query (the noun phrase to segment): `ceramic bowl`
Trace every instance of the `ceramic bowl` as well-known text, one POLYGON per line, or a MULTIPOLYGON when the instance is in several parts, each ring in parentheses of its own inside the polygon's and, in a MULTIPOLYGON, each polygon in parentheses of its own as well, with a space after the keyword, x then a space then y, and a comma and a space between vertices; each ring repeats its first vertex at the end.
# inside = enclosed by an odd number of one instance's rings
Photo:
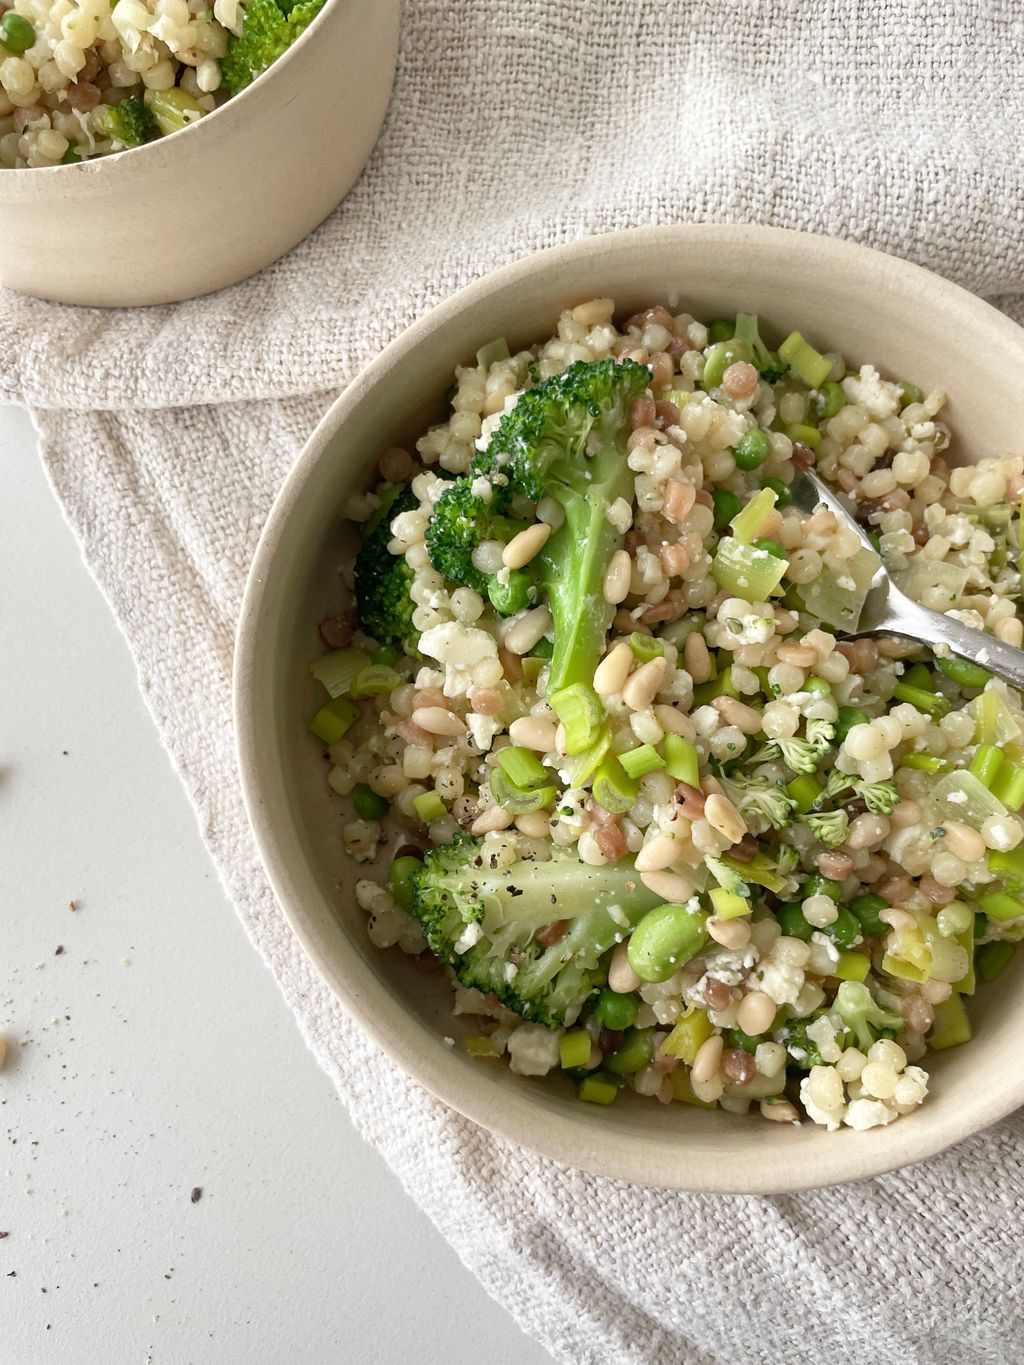
POLYGON ((328 0, 322 12, 295 44, 256 82, 194 125, 143 147, 67 166, 0 171, 0 285, 59 302, 97 306, 131 306, 171 302, 204 294, 242 280, 279 258, 324 220, 358 178, 376 141, 388 104, 396 60, 400 0, 328 0))
POLYGON ((975 1041, 928 1059, 933 1092, 919 1111, 883 1129, 829 1133, 809 1122, 788 1126, 624 1095, 609 1109, 581 1104, 558 1076, 530 1080, 471 1058, 449 1041, 461 1034, 442 979, 421 972, 398 951, 373 948, 352 890, 362 871, 344 858, 339 835, 343 809, 328 791, 321 748, 305 731, 318 697, 308 666, 320 651, 317 622, 338 607, 338 567, 349 546, 342 511, 349 493, 366 488, 378 451, 409 440, 440 417, 452 370, 494 336, 505 335, 513 348, 551 335, 560 310, 600 294, 615 298, 621 316, 658 301, 708 319, 742 310, 757 312, 780 334, 799 327, 812 341, 912 381, 945 389, 962 459, 1020 449, 1023 412, 1017 376, 1024 371, 1024 333, 984 302, 918 267, 849 243, 772 229, 702 225, 642 230, 584 240, 533 256, 474 283, 443 303, 388 346, 338 399, 312 436, 282 490, 262 535, 245 597, 238 639, 235 694, 239 758, 248 809, 269 877, 296 934, 343 1004, 403 1068, 446 1103, 485 1127, 571 1167, 637 1182, 691 1190, 758 1193, 803 1189, 866 1177, 927 1157, 1024 1104, 1024 1073, 1016 1062, 1024 1021, 1021 961, 975 998, 975 1041))

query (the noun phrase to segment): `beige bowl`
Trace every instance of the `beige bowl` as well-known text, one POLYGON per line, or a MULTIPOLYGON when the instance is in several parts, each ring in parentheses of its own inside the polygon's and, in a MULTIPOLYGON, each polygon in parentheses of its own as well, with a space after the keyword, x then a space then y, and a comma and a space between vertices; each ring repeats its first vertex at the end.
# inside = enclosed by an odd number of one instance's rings
POLYGON ((322 12, 297 42, 256 82, 196 124, 146 146, 74 165, 0 172, 0 285, 59 302, 97 306, 132 306, 176 301, 207 293, 246 278, 281 256, 326 218, 356 180, 373 149, 388 103, 396 60, 400 0, 328 0, 322 12))
POLYGON ((376 453, 438 419, 453 368, 494 336, 505 335, 513 346, 550 336, 560 309, 598 295, 612 295, 624 314, 659 300, 709 319, 740 310, 756 311, 782 333, 797 326, 819 345, 835 345, 855 362, 874 361, 886 372, 947 391, 961 450, 972 457, 1021 449, 1022 410, 1016 376, 1024 371, 1024 333, 987 304, 920 268, 860 247, 809 235, 760 228, 705 225, 644 230, 580 241, 516 263, 458 292, 392 343, 339 398, 311 437, 274 506, 256 554, 242 611, 235 672, 237 738, 246 801, 270 879, 294 930, 338 997, 399 1064, 446 1103, 488 1128, 565 1164, 632 1181, 681 1189, 758 1193, 801 1189, 870 1176, 926 1157, 993 1122, 1024 1101, 1024 1073, 1016 1063, 1024 1020, 1019 964, 977 997, 975 1042, 930 1059, 933 1092, 921 1110, 885 1129, 829 1134, 808 1122, 795 1127, 624 1095, 608 1110, 579 1103, 558 1077, 532 1081, 470 1058, 444 1041, 460 1034, 444 983, 419 971, 397 951, 374 950, 352 892, 359 873, 340 851, 341 804, 328 794, 321 750, 304 729, 317 697, 308 666, 319 651, 317 621, 339 605, 337 570, 346 541, 342 513, 348 493, 366 488, 376 453))

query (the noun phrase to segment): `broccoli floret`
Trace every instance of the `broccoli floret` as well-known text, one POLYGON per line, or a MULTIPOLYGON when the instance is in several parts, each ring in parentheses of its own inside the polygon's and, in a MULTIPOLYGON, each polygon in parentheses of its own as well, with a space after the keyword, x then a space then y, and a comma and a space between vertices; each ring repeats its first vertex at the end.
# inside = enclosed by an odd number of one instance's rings
POLYGON ((846 839, 849 826, 849 817, 844 810, 805 814, 799 817, 800 822, 806 825, 820 842, 830 849, 838 848, 846 839))
POLYGON ((774 1033, 773 1038, 784 1046, 790 1060, 791 1069, 801 1071, 810 1071, 812 1067, 824 1065, 817 1043, 807 1036, 807 1027, 815 1021, 811 1018, 789 1021, 774 1033))
POLYGON ((160 133, 155 117, 141 96, 131 96, 112 106, 102 105, 93 112, 92 127, 99 136, 121 143, 130 148, 139 146, 158 137, 160 133))
POLYGON ((792 771, 799 774, 809 774, 815 772, 823 755, 806 739, 792 738, 774 740, 763 746, 750 757, 750 764, 755 765, 776 760, 781 758, 792 771))
POLYGON ((865 803, 871 813, 889 816, 901 799, 894 782, 889 779, 873 782, 855 782, 853 786, 856 793, 865 803))
POLYGON ((771 384, 778 382, 789 370, 789 365, 781 360, 775 353, 770 352, 760 336, 757 315, 737 314, 735 336, 745 341, 750 345, 753 357, 753 363, 758 370, 761 377, 771 384))
POLYGON ((249 85, 286 51, 318 14, 325 0, 299 0, 297 4, 282 0, 251 0, 244 10, 242 33, 240 37, 229 35, 227 52, 220 63, 222 85, 229 94, 234 95, 249 85))
POLYGON ((806 738, 808 743, 822 754, 831 748, 834 738, 834 724, 821 718, 810 718, 806 724, 806 738))
POLYGON ((736 772, 719 778, 726 794, 745 818, 756 817, 771 828, 780 829, 791 824, 796 802, 782 787, 770 783, 767 778, 754 776, 746 777, 736 772))
POLYGON ((494 994, 509 1010, 552 1028, 574 1022, 586 1001, 607 983, 607 965, 601 959, 660 898, 643 886, 629 861, 595 868, 581 862, 574 849, 555 848, 550 861, 520 861, 509 868, 489 866, 483 840, 460 835, 454 842, 430 850, 413 878, 413 911, 435 956, 452 967, 461 984, 494 994), (538 932, 562 922, 563 934, 545 933, 548 943, 538 940, 538 932))
POLYGON ((905 1024, 900 1014, 883 1008, 874 1000, 867 986, 860 982, 844 981, 840 985, 830 1011, 839 1015, 846 1029, 855 1034, 857 1046, 865 1053, 879 1037, 892 1031, 899 1033, 905 1031, 905 1024))
POLYGON ((426 542, 433 566, 448 582, 467 586, 489 599, 502 615, 510 615, 526 606, 535 590, 528 575, 521 572, 488 576, 475 567, 472 559, 473 551, 483 542, 489 540, 508 541, 527 524, 502 516, 500 510, 505 500, 500 496, 484 497, 474 490, 475 477, 464 476, 454 480, 435 504, 426 533, 426 542))
MULTIPOLYGON (((647 368, 628 360, 621 363, 611 360, 579 362, 520 395, 515 407, 502 417, 486 449, 475 458, 469 482, 482 477, 491 483, 492 500, 469 503, 461 492, 449 540, 440 521, 427 535, 432 562, 444 576, 454 566, 463 575, 475 544, 491 537, 495 517, 507 516, 516 498, 536 503, 547 495, 558 502, 566 515, 562 526, 552 534, 530 567, 547 598, 554 622, 554 647, 548 685, 549 695, 576 682, 590 683, 615 610, 603 600, 603 579, 610 558, 622 543, 622 536, 607 519, 608 508, 620 497, 631 498, 633 477, 626 460, 629 404, 646 391, 651 379, 647 368)), ((434 515, 444 511, 442 498, 434 515)))
POLYGON ((394 644, 413 657, 417 655, 419 634, 411 621, 415 607, 410 592, 414 574, 403 555, 392 555, 388 550, 392 522, 400 514, 417 508, 420 504, 410 485, 396 485, 383 490, 381 507, 367 525, 367 532, 355 561, 355 589, 360 624, 365 633, 382 644, 394 644))

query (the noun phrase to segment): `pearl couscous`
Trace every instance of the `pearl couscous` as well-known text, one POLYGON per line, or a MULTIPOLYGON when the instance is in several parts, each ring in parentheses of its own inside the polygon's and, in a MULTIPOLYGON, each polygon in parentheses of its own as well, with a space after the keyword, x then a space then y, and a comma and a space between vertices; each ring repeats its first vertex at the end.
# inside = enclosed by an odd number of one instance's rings
POLYGON ((328 651, 312 667, 330 697, 312 719, 333 790, 349 807, 340 834, 352 859, 374 865, 388 845, 386 874, 356 882, 372 943, 421 957, 451 977, 458 1047, 527 1076, 557 1073, 587 1102, 613 1103, 622 1091, 780 1121, 867 1130, 912 1112, 928 1094, 925 1054, 969 1040, 971 995, 1003 969, 1024 932, 1024 717, 1020 696, 982 669, 888 637, 847 639, 878 558, 824 508, 801 516, 787 493, 798 469, 812 467, 846 497, 890 570, 916 600, 1020 646, 1018 554, 1024 459, 1013 454, 951 468, 944 395, 819 352, 795 332, 771 352, 750 314, 707 324, 659 305, 616 324, 613 300, 595 299, 563 313, 552 339, 516 355, 494 342, 455 375, 448 416, 408 450, 382 452, 379 484, 345 510, 363 526, 363 550, 343 574, 356 600, 320 627, 328 651))
POLYGON ((302 33, 321 8, 324 0, 117 0, 115 0, 0 0, 0 168, 18 169, 68 164, 145 143, 195 122, 255 79, 302 33))

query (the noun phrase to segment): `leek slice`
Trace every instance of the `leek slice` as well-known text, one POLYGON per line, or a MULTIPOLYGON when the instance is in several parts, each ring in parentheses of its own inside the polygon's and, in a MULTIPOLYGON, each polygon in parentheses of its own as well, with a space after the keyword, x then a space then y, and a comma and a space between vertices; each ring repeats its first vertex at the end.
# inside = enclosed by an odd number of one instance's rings
POLYGON ((749 602, 764 602, 778 586, 788 567, 788 562, 750 544, 742 544, 734 537, 723 537, 718 544, 711 568, 712 577, 725 590, 749 602))
POLYGON ((312 664, 310 669, 312 676, 324 686, 333 699, 349 692, 352 681, 360 671, 371 665, 370 656, 363 651, 350 646, 332 651, 320 657, 312 664))
POLYGON ((1007 807, 972 774, 965 770, 956 770, 939 779, 923 803, 927 820, 934 826, 940 826, 947 820, 959 821, 977 830, 991 817, 1006 817, 1007 807))
POLYGON ((846 632, 852 632, 856 630, 874 576, 881 562, 878 555, 864 547, 857 551, 839 578, 825 571, 810 584, 800 586, 806 610, 826 624, 846 632))

